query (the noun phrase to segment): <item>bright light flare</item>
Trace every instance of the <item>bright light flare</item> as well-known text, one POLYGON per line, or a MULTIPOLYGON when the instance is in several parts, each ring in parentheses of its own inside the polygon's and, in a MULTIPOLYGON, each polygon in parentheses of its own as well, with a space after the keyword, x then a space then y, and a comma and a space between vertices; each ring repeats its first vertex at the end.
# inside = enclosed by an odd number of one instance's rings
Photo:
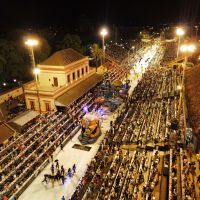
POLYGON ((31 39, 27 39, 25 42, 26 45, 30 47, 37 46, 39 42, 37 41, 39 40, 31 39))
POLYGON ((85 107, 83 108, 84 112, 88 112, 88 107, 87 106, 83 106, 85 107))
POLYGON ((184 44, 180 47, 180 51, 183 52, 191 52, 191 53, 195 51, 196 48, 195 45, 191 44, 187 45, 188 44, 184 44))
POLYGON ((100 33, 102 36, 106 36, 108 33, 109 32, 105 29, 107 28, 103 28, 100 33))
POLYGON ((176 34, 179 36, 183 36, 185 33, 185 31, 181 28, 177 28, 176 30, 176 34))
POLYGON ((192 44, 188 46, 188 51, 190 52, 194 52, 196 48, 195 45, 192 44))
POLYGON ((178 90, 181 90, 182 88, 181 84, 180 86, 179 84, 177 87, 178 90))
POLYGON ((37 75, 40 73, 40 69, 39 68, 35 68, 33 71, 34 74, 37 75))

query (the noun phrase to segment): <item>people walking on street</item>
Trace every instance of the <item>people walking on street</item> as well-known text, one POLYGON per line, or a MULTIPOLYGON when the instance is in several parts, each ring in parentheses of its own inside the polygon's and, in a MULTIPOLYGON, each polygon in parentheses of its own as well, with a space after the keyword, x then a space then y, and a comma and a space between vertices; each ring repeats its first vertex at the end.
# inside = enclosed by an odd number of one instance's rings
POLYGON ((64 176, 65 174, 65 170, 62 164, 61 169, 61 175, 64 176))
POLYGON ((59 163, 58 159, 55 160, 56 164, 56 168, 59 169, 59 163))
POLYGON ((76 172, 76 165, 74 164, 72 168, 73 170, 73 174, 77 173, 76 172))
POLYGON ((51 167, 51 172, 53 176, 54 174, 54 164, 52 164, 51 167))
POLYGON ((60 146, 62 152, 63 150, 63 144, 61 142, 60 146))
POLYGON ((72 177, 72 172, 70 167, 68 170, 68 174, 66 174, 70 177, 72 177))
POLYGON ((65 200, 65 198, 66 197, 62 196, 61 200, 65 200))
POLYGON ((44 174, 44 178, 42 182, 43 183, 44 182, 48 183, 47 179, 48 177, 48 175, 46 174, 44 174))

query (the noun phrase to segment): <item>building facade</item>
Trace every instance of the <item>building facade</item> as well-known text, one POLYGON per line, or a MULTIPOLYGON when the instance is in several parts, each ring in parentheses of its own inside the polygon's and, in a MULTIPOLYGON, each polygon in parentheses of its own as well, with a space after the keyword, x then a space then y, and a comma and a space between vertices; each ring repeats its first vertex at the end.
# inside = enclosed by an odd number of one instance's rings
POLYGON ((40 73, 38 75, 38 81, 37 83, 34 81, 28 84, 24 87, 25 97, 27 108, 28 109, 44 112, 52 110, 56 107, 55 102, 58 97, 67 92, 67 91, 83 81, 95 73, 95 69, 92 69, 89 65, 89 61, 88 57, 82 55, 76 51, 70 48, 71 49, 66 49, 59 51, 55 53, 40 64, 36 65, 40 69, 40 73))

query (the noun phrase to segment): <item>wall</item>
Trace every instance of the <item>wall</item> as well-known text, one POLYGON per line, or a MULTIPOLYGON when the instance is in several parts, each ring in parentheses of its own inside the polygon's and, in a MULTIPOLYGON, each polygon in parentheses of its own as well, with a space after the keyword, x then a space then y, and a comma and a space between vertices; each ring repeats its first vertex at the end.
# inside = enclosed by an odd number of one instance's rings
POLYGON ((41 71, 39 75, 39 82, 41 86, 49 86, 51 87, 54 82, 53 77, 57 77, 58 79, 58 86, 62 86, 65 85, 66 81, 65 77, 65 73, 64 72, 52 71, 41 70, 41 71))
POLYGON ((79 80, 81 77, 81 69, 84 68, 84 74, 86 73, 85 71, 86 65, 88 68, 88 74, 90 70, 89 63, 89 61, 87 57, 84 58, 84 59, 71 63, 65 66, 56 66, 38 65, 39 69, 40 67, 39 82, 40 86, 44 86, 51 87, 54 83, 53 77, 56 77, 58 81, 58 87, 65 85, 68 85, 67 76, 68 75, 70 75, 70 80, 72 84, 73 81, 73 72, 75 72, 75 79, 74 81, 78 79, 77 74, 77 70, 80 69, 80 76, 79 80))
MULTIPOLYGON (((49 103, 50 104, 50 108, 52 111, 55 107, 54 99, 53 98, 49 98, 43 97, 40 96, 39 101, 40 99, 41 112, 46 112, 46 107, 45 103, 49 103)), ((39 107, 38 98, 37 96, 31 95, 26 94, 26 97, 25 97, 27 109, 31 109, 31 106, 30 101, 33 101, 35 105, 35 110, 39 112, 40 111, 39 107)))
POLYGON ((20 87, 15 89, 14 89, 5 93, 0 94, 0 103, 6 102, 4 101, 6 100, 7 101, 12 95, 13 98, 19 96, 23 94, 23 90, 22 87, 20 87))

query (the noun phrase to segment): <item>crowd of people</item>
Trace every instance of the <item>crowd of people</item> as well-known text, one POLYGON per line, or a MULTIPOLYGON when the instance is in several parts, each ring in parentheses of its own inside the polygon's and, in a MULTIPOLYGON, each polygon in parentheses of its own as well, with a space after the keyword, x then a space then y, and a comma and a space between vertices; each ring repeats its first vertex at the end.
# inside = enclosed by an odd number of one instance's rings
MULTIPOLYGON (((176 200, 179 192, 177 185, 178 177, 177 157, 180 157, 180 163, 182 186, 184 188, 181 195, 185 200, 193 199, 195 190, 194 186, 195 180, 191 184, 190 174, 194 174, 195 168, 195 164, 190 162, 186 153, 179 149, 176 143, 182 143, 183 139, 183 124, 174 123, 174 119, 178 117, 182 120, 183 110, 178 111, 180 91, 176 89, 182 78, 182 72, 177 68, 168 68, 165 64, 173 57, 171 51, 166 50, 164 54, 164 47, 160 46, 158 51, 153 59, 149 63, 149 67, 139 80, 132 93, 124 99, 123 106, 117 111, 115 120, 110 122, 110 128, 103 139, 95 156, 89 165, 85 174, 81 179, 74 193, 70 200, 91 200, 95 199, 104 200, 132 200, 154 200, 159 199, 159 189, 161 184, 161 180, 163 153, 159 150, 167 151, 172 147, 176 146, 178 154, 170 153, 170 169, 169 194, 170 200, 176 200), (131 145, 135 146, 134 150, 130 151, 131 145), (125 151, 120 148, 128 145, 125 151)), ((51 179, 52 185, 54 180, 57 180, 64 184, 65 176, 72 177, 76 171, 76 166, 74 165, 67 170, 59 164, 59 160, 53 160, 53 155, 58 146, 62 150, 64 145, 80 128, 80 121, 86 112, 83 108, 87 106, 89 112, 94 108, 94 99, 101 95, 100 86, 100 82, 97 86, 76 100, 64 110, 51 111, 36 118, 28 128, 22 133, 13 138, 6 144, 0 147, 0 192, 7 197, 13 196, 19 196, 37 175, 51 160, 52 164, 50 169, 51 173, 44 175, 43 183, 47 184, 51 179)), ((118 61, 104 75, 104 80, 112 81, 127 78, 130 67, 122 61, 128 54, 113 46, 110 50, 112 58, 118 61)), ((138 62, 142 55, 135 55, 133 59, 138 62)), ((199 177, 196 173, 195 178, 199 177)), ((140 50, 138 54, 142 53, 140 50)))
POLYGON ((61 181, 64 186, 65 181, 67 177, 71 178, 75 175, 76 171, 76 166, 77 165, 73 164, 72 168, 68 168, 67 173, 63 165, 60 166, 59 164, 59 160, 58 159, 54 160, 53 161, 53 157, 51 157, 51 160, 52 162, 50 170, 52 172, 48 174, 44 174, 44 180, 43 178, 42 183, 44 183, 48 184, 49 182, 49 180, 52 184, 52 186, 54 186, 54 182, 57 181, 61 181))
MULTIPOLYGON (((69 105, 67 108, 46 113, 33 120, 22 133, 17 135, 9 140, 10 141, 0 147, 0 153, 1 157, 0 164, 0 192, 4 195, 8 197, 12 195, 19 196, 32 181, 37 174, 46 166, 49 161, 49 159, 58 147, 62 149, 64 144, 80 129, 80 120, 86 112, 83 108, 87 105, 88 111, 92 110, 94 105, 94 100, 99 94, 99 84, 95 87, 69 105)), ((106 73, 104 79, 107 78, 112 81, 116 79, 123 79, 128 71, 128 68, 122 71, 122 67, 114 65, 110 71, 106 73)), ((59 170, 55 173, 64 181, 60 175, 59 170)), ((48 180, 49 176, 46 175, 45 182, 48 180)), ((70 175, 70 170, 67 174, 70 175)))
POLYGON ((52 111, 40 116, 38 119, 33 122, 32 126, 27 129, 20 135, 18 135, 14 138, 6 145, 1 147, 0 156, 1 154, 0 167, 0 192, 9 197, 13 194, 17 196, 27 184, 27 182, 33 180, 35 174, 38 174, 41 169, 48 163, 49 158, 55 150, 71 138, 73 134, 77 132, 80 128, 78 119, 84 115, 84 111, 82 108, 83 105, 87 104, 88 108, 93 105, 92 101, 94 97, 90 97, 87 95, 79 99, 73 108, 69 107, 68 109, 63 112, 57 111, 52 111))
POLYGON ((12 119, 18 115, 26 110, 25 100, 23 95, 15 97, 10 96, 8 100, 4 100, 6 101, 2 104, 2 108, 1 108, 4 115, 4 119, 5 117, 6 121, 8 121, 12 119))
POLYGON ((110 60, 115 62, 119 64, 123 61, 126 56, 127 58, 128 51, 120 45, 118 44, 113 44, 109 45, 106 49, 106 57, 110 60))
MULTIPOLYGON (((80 183, 71 199, 124 199, 153 198, 155 195, 153 191, 158 182, 160 172, 158 168, 160 157, 158 151, 152 152, 150 154, 145 150, 141 152, 136 150, 132 156, 129 151, 123 152, 119 147, 125 143, 138 143, 140 140, 140 134, 145 133, 142 127, 138 127, 144 124, 139 116, 149 115, 148 110, 155 108, 150 106, 150 100, 159 101, 159 94, 163 98, 162 95, 163 91, 159 86, 158 91, 155 90, 158 76, 159 73, 154 69, 147 72, 135 88, 131 96, 126 101, 122 109, 118 111, 115 122, 112 123, 109 131, 102 142, 96 155, 89 166, 87 172, 80 182, 80 183), (150 88, 148 84, 152 82, 152 86, 150 88), (138 191, 142 191, 141 195, 138 191)), ((146 143, 152 140, 159 140, 161 134, 159 133, 155 136, 150 138, 146 143)), ((156 120, 154 127, 159 123, 156 120)), ((150 120, 146 125, 152 124, 150 120)), ((145 138, 143 134, 141 138, 145 138)))
MULTIPOLYGON (((183 113, 179 113, 178 106, 180 93, 177 88, 178 84, 181 82, 182 72, 178 69, 163 66, 159 67, 152 67, 147 70, 135 88, 131 96, 125 101, 122 109, 118 111, 115 121, 111 123, 110 128, 99 148, 94 158, 90 164, 84 176, 81 180, 75 192, 70 200, 76 200, 85 199, 90 200, 97 199, 101 200, 105 199, 114 200, 118 199, 123 200, 133 199, 135 200, 142 199, 147 200, 159 199, 161 179, 163 154, 156 150, 165 147, 162 151, 166 152, 164 155, 169 153, 168 149, 176 147, 180 151, 178 144, 184 143, 183 130, 183 126, 182 122, 178 125, 173 121, 180 115, 181 122, 183 113), (136 149, 130 153, 129 145, 128 150, 120 150, 124 144, 136 144, 136 149), (154 147, 149 150, 149 146, 154 147), (174 139, 171 135, 175 135, 174 139)), ((170 192, 170 199, 175 200, 178 195, 178 190, 176 185, 177 181, 177 167, 176 163, 177 159, 181 154, 172 154, 171 175, 169 184, 170 192)), ((188 184, 188 178, 183 177, 184 173, 194 173, 194 164, 184 161, 181 176, 185 185, 186 190, 184 199, 194 199, 194 184, 188 184)), ((167 56, 167 60, 163 59, 163 63, 167 63, 170 56, 167 56)), ((155 59, 156 62, 160 61, 155 59)))

